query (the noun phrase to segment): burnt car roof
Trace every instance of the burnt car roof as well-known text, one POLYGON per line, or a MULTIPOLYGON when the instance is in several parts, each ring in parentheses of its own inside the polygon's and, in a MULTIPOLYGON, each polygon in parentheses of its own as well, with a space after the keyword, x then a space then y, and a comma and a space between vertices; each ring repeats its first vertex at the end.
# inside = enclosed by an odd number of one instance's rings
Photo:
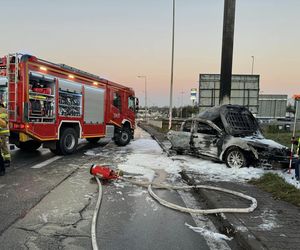
POLYGON ((255 133, 260 130, 259 125, 255 118, 252 114, 246 107, 239 105, 223 105, 219 106, 213 107, 199 114, 198 117, 204 119, 210 120, 220 126, 222 122, 223 129, 229 134, 232 135, 250 135, 255 133))

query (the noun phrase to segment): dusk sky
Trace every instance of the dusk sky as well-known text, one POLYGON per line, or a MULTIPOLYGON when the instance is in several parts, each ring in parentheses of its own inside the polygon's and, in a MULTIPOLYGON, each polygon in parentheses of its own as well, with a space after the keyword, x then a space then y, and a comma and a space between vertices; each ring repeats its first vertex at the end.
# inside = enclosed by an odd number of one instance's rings
MULTIPOLYGON (((171 55, 172 0, 50 0, 1 0, 1 40, 0 54, 5 55, 11 52, 23 52, 33 54, 40 58, 54 62, 67 64, 133 88, 140 99, 140 103, 144 106, 144 79, 137 78, 138 75, 146 75, 148 82, 148 105, 168 105, 169 98, 171 55)), ((252 55, 255 59, 253 73, 261 75, 260 87, 262 94, 286 94, 290 96, 300 91, 300 0, 237 0, 235 29, 233 73, 251 74, 252 55)), ((190 104, 190 89, 198 87, 199 73, 220 73, 222 28, 224 0, 176 0, 174 91, 173 99, 175 104, 190 104)))

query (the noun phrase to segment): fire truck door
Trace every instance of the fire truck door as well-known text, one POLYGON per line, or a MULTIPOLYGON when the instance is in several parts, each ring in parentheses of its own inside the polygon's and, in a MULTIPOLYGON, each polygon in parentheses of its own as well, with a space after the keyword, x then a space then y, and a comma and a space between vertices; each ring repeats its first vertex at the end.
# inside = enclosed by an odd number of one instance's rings
POLYGON ((112 102, 112 119, 116 122, 120 124, 121 123, 121 119, 122 105, 121 96, 119 92, 115 91, 114 91, 112 95, 113 95, 112 102))

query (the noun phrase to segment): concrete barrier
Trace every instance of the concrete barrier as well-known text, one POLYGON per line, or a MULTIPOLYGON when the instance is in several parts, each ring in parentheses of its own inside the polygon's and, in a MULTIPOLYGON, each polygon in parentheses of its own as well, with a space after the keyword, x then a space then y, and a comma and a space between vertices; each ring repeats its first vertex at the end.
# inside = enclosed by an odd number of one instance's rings
POLYGON ((147 121, 148 123, 149 124, 156 127, 161 128, 163 127, 163 121, 161 120, 149 120, 147 121))

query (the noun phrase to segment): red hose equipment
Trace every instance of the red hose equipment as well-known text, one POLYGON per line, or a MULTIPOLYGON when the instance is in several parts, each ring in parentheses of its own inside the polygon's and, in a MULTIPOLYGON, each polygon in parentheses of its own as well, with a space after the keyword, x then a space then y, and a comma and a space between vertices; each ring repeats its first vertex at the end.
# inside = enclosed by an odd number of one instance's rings
POLYGON ((105 180, 117 179, 120 175, 120 172, 117 172, 113 170, 106 166, 102 166, 94 164, 93 164, 90 169, 90 174, 96 176, 97 176, 102 179, 105 180))

